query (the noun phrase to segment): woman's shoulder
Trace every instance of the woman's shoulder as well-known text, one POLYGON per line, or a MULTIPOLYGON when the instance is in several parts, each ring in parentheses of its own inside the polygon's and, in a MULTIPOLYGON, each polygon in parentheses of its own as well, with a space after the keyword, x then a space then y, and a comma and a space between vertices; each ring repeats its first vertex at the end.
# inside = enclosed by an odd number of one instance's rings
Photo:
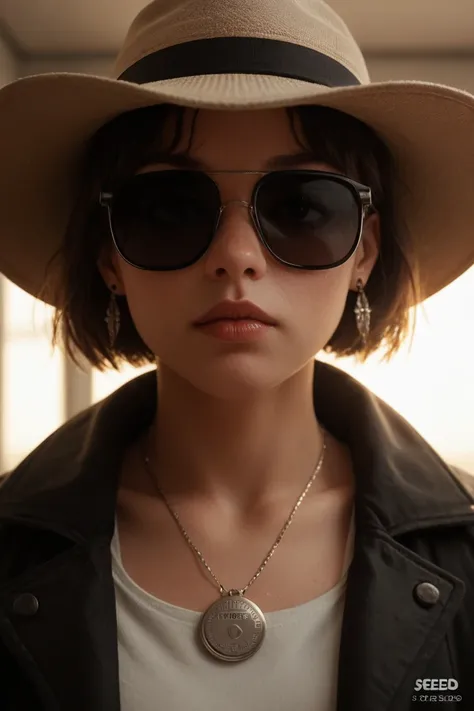
POLYGON ((450 465, 449 468, 454 477, 461 486, 461 488, 474 498, 474 472, 469 472, 462 468, 456 466, 450 465))
POLYGON ((8 471, 6 472, 0 473, 0 489, 5 482, 11 473, 12 472, 8 471))

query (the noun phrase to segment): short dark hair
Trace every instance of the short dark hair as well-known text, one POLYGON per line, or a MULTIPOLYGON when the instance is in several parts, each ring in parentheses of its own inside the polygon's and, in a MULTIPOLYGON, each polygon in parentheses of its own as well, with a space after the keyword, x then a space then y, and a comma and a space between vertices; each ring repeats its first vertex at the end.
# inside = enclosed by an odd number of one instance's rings
MULTIPOLYGON (((81 368, 77 353, 102 372, 110 365, 117 370, 123 361, 138 367, 157 362, 156 356, 146 345, 135 328, 125 296, 116 296, 121 314, 121 326, 114 348, 110 347, 104 318, 111 295, 97 267, 97 259, 110 236, 104 213, 98 202, 99 192, 109 181, 126 179, 146 163, 151 147, 159 143, 162 149, 164 123, 171 116, 175 116, 174 137, 168 150, 173 151, 181 140, 185 109, 173 104, 162 104, 121 114, 100 128, 92 138, 86 148, 77 197, 61 245, 48 265, 55 268, 54 279, 47 278, 39 296, 52 293, 55 305, 52 342, 54 348, 61 331, 67 355, 81 368)), ((381 346, 384 350, 383 360, 391 360, 410 331, 410 308, 417 303, 419 288, 418 270, 409 233, 395 207, 395 192, 398 186, 394 161, 390 151, 374 130, 354 117, 326 107, 298 106, 286 108, 293 135, 301 147, 314 149, 318 157, 350 177, 371 186, 374 206, 380 215, 381 229, 380 253, 365 288, 372 309, 371 328, 365 347, 360 339, 353 311, 356 303, 357 293, 349 291, 341 320, 324 351, 341 356, 355 355, 361 363, 381 346), (296 115, 300 120, 304 141, 298 137, 295 122, 296 115)), ((199 109, 194 111, 188 151, 199 109)))

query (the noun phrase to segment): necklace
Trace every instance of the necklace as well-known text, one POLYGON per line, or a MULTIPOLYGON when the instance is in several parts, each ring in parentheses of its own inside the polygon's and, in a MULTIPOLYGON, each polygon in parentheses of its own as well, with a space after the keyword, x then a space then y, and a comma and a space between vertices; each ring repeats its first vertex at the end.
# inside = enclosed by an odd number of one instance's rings
POLYGON ((322 450, 317 464, 305 488, 297 501, 271 549, 255 574, 244 588, 226 590, 215 575, 201 553, 193 543, 181 522, 177 513, 171 508, 165 495, 159 486, 152 472, 149 457, 145 448, 143 456, 146 469, 156 488, 188 544, 211 575, 218 586, 221 598, 212 604, 202 615, 200 626, 200 638, 206 650, 217 659, 230 662, 243 661, 252 656, 260 647, 265 636, 266 624, 264 615, 258 606, 245 596, 246 591, 259 576, 269 561, 291 523, 295 514, 320 470, 323 464, 326 448, 325 431, 323 427, 323 441, 322 450))

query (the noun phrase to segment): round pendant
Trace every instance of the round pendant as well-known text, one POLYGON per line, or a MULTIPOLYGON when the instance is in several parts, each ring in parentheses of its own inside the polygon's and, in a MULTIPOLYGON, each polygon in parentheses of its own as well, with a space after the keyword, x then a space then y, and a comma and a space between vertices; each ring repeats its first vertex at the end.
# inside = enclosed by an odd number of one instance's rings
POLYGON ((201 625, 201 636, 204 646, 212 655, 221 660, 233 662, 246 660, 258 650, 264 638, 266 627, 266 623, 263 613, 256 604, 241 595, 229 594, 224 596, 211 605, 203 615, 201 625))

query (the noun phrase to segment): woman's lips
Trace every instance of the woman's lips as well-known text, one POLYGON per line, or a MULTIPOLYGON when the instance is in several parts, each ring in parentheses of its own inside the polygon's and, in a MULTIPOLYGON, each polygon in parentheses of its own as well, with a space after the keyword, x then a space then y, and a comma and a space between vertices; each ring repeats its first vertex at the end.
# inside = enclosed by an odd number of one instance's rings
POLYGON ((213 321, 198 325, 197 328, 208 335, 227 341, 240 341, 242 342, 255 341, 267 334, 274 326, 262 322, 255 319, 220 319, 213 321))

